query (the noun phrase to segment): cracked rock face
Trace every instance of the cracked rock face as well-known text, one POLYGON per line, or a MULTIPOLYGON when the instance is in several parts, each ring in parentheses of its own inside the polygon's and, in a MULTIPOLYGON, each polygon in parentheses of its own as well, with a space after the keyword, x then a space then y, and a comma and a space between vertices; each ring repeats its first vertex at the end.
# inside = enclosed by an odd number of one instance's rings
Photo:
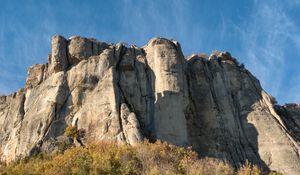
POLYGON ((222 159, 237 168, 247 160, 266 170, 274 170, 287 174, 296 175, 300 170, 299 145, 300 141, 300 107, 296 104, 289 104, 282 106, 275 104, 275 100, 262 89, 258 80, 232 57, 229 52, 214 53, 208 59, 196 54, 185 60, 178 42, 161 38, 154 38, 145 46, 141 48, 134 46, 127 47, 121 44, 109 44, 92 39, 77 36, 66 39, 61 36, 53 36, 52 41, 52 51, 46 64, 33 65, 29 69, 25 87, 17 92, 7 96, 0 96, 0 146, 1 160, 8 162, 40 151, 55 152, 60 142, 73 142, 78 145, 84 145, 91 141, 106 140, 134 145, 146 138, 152 141, 158 139, 182 146, 190 146, 199 153, 200 157, 212 157, 222 159), (64 131, 68 126, 72 126, 82 133, 79 138, 65 138, 64 131))

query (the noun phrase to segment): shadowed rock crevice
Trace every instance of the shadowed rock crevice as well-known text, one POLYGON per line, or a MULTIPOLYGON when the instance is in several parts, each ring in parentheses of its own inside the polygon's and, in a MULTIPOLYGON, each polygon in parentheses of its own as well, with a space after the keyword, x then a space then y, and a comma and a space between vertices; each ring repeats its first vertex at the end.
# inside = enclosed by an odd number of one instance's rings
POLYGON ((299 143, 300 141, 300 105, 298 104, 287 104, 283 106, 278 105, 274 105, 274 108, 275 110, 281 118, 281 119, 286 127, 286 130, 287 128, 289 134, 299 143))
POLYGON ((241 166, 247 160, 265 170, 274 170, 288 174, 295 175, 300 171, 299 144, 300 132, 299 105, 293 104, 281 106, 276 104, 276 100, 262 89, 258 80, 241 64, 227 52, 215 52, 209 57, 201 55, 193 55, 185 60, 180 45, 177 41, 161 38, 154 38, 141 48, 134 46, 125 46, 121 43, 115 44, 104 43, 91 38, 87 38, 76 36, 66 39, 61 36, 53 36, 52 41, 52 49, 46 64, 37 64, 29 68, 25 88, 13 94, 0 97, 0 150, 3 154, 1 160, 9 162, 17 158, 35 154, 41 151, 50 152, 56 152, 63 146, 71 144, 82 146, 89 143, 101 140, 112 141, 133 145, 140 142, 145 138, 151 141, 160 140, 183 146, 190 146, 199 153, 199 157, 211 157, 223 160, 235 167, 241 166), (75 129, 76 137, 64 136, 66 128, 75 129))

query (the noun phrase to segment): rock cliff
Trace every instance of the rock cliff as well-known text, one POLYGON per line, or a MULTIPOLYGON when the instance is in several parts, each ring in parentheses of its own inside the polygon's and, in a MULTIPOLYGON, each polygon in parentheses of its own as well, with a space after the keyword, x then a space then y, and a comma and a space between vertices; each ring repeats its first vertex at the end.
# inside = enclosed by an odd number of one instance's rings
POLYGON ((283 106, 277 105, 275 99, 264 91, 260 85, 259 81, 234 58, 227 52, 215 52, 207 58, 200 55, 194 55, 185 59, 178 42, 162 38, 154 38, 145 46, 141 48, 134 46, 129 47, 122 44, 110 44, 87 38, 77 36, 66 39, 61 36, 53 36, 52 41, 52 50, 48 58, 48 63, 35 65, 29 68, 25 87, 10 95, 0 97, 0 152, 2 161, 11 161, 21 157, 35 154, 41 151, 52 152, 58 149, 59 144, 69 142, 82 146, 90 142, 101 140, 109 140, 134 145, 146 138, 152 141, 158 139, 182 146, 190 146, 199 153, 200 157, 215 157, 228 162, 237 168, 247 160, 266 170, 274 170, 288 174, 295 175, 300 172, 300 106, 296 104, 290 104, 283 106), (70 126, 75 127, 78 132, 77 138, 64 136, 65 129, 70 126))

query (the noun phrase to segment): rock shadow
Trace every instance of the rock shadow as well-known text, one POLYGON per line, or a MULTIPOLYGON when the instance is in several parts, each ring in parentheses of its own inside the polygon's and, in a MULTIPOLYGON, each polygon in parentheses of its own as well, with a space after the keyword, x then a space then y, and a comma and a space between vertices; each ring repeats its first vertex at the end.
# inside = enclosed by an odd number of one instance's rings
POLYGON ((256 165, 262 170, 267 172, 269 169, 266 163, 262 159, 259 154, 258 132, 255 126, 248 121, 249 113, 254 110, 251 107, 262 99, 262 98, 258 91, 255 95, 242 92, 247 105, 241 106, 238 93, 234 91, 226 91, 220 87, 216 87, 213 83, 213 76, 209 73, 205 64, 210 64, 201 60, 197 60, 194 62, 190 63, 190 70, 188 74, 188 82, 190 102, 186 110, 186 114, 189 143, 196 152, 198 152, 200 158, 208 157, 222 160, 237 168, 244 164, 248 161, 252 164, 256 165), (222 95, 226 92, 226 96, 222 95), (194 64, 199 64, 194 67, 194 64))

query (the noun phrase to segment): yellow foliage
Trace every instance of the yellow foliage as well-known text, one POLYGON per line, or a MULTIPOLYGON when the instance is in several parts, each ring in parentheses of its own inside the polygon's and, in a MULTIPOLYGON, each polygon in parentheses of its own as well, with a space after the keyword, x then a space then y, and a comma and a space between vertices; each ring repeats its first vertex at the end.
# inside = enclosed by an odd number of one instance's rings
POLYGON ((64 133, 65 136, 74 138, 78 138, 79 134, 79 131, 78 131, 76 126, 69 126, 65 128, 64 133))
POLYGON ((146 142, 134 146, 122 145, 112 142, 99 142, 88 145, 84 148, 81 147, 71 148, 62 153, 45 156, 38 156, 26 161, 21 161, 17 163, 13 163, 0 168, 0 174, 5 175, 16 174, 54 174, 61 175, 76 174, 81 175, 87 174, 120 175, 118 174, 127 175, 192 175, 258 175, 262 174, 256 166, 252 166, 248 162, 237 172, 228 164, 216 159, 209 158, 199 159, 197 153, 191 150, 191 148, 183 148, 160 142, 152 143, 146 142))

